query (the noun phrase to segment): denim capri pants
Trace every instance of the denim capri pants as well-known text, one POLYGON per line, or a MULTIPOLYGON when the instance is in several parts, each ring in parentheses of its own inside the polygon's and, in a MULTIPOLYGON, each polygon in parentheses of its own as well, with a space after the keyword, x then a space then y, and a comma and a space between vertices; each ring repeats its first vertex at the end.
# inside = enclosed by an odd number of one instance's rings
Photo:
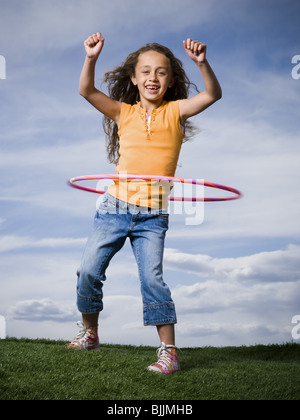
POLYGON ((81 265, 77 273, 78 277, 77 288, 77 302, 78 310, 84 314, 100 313, 103 309, 103 283, 106 279, 106 270, 112 258, 123 246, 128 236, 138 267, 143 304, 143 313, 144 325, 164 325, 177 323, 175 308, 169 288, 163 281, 163 257, 165 237, 168 229, 169 215, 163 210, 155 210, 128 204, 106 193, 95 215, 93 230, 88 240, 82 259, 81 265))

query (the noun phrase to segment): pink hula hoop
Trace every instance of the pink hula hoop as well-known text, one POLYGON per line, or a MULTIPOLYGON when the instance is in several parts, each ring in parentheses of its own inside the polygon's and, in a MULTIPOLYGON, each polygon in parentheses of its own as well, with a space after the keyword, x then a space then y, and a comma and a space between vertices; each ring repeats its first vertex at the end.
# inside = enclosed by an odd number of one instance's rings
POLYGON ((235 195, 228 197, 178 197, 170 196, 169 199, 171 201, 186 201, 195 202, 199 201, 208 202, 229 201, 238 199, 242 197, 242 193, 236 189, 231 187, 226 186, 204 181, 203 180, 187 179, 175 177, 158 176, 154 175, 137 175, 102 174, 98 175, 92 175, 80 176, 72 178, 67 182, 71 187, 85 191, 99 194, 103 194, 106 192, 92 188, 86 187, 76 184, 77 182, 91 180, 112 179, 110 180, 126 179, 130 180, 135 179, 148 180, 152 180, 165 181, 179 183, 184 183, 196 185, 201 185, 207 187, 218 189, 230 192, 235 195))

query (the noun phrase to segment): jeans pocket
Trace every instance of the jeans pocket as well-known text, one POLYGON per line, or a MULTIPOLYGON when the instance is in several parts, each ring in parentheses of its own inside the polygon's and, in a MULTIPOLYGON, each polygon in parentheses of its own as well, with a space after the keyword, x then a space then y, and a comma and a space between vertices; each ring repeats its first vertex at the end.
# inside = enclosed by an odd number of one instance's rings
POLYGON ((116 208, 116 200, 112 197, 107 194, 106 193, 103 197, 102 201, 99 206, 97 210, 97 213, 101 215, 102 214, 103 215, 108 213, 111 214, 115 214, 117 213, 116 208))
POLYGON ((106 214, 108 211, 108 199, 104 194, 104 196, 97 210, 97 214, 106 214))

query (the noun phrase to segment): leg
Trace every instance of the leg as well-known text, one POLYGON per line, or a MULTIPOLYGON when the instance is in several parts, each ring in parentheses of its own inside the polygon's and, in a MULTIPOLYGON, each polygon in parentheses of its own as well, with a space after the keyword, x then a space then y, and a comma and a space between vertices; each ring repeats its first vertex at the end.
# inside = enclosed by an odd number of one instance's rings
MULTIPOLYGON (((144 325, 163 326, 174 324, 177 322, 175 308, 169 287, 164 283, 163 276, 163 258, 165 235, 168 228, 168 215, 156 215, 140 214, 138 220, 130 234, 131 245, 138 265, 144 308, 144 325)), ((169 339, 174 340, 172 333, 169 339)))
POLYGON ((126 240, 126 215, 110 214, 104 211, 97 211, 94 222, 94 229, 88 240, 82 259, 81 265, 78 271, 77 294, 77 302, 78 310, 83 314, 83 323, 89 325, 94 324, 93 327, 97 327, 99 314, 103 309, 103 291, 102 293, 103 284, 106 279, 106 271, 112 258, 123 246, 126 240))
MULTIPOLYGON (((103 309, 103 283, 106 279, 105 273, 111 259, 116 252, 121 249, 126 239, 113 231, 118 225, 115 220, 113 221, 108 217, 101 216, 97 213, 95 220, 95 228, 88 241, 82 260, 81 266, 78 271, 77 294, 77 303, 78 309, 82 314, 83 325, 78 323, 80 330, 78 334, 75 338, 67 347, 83 350, 97 350, 100 348, 98 334, 98 322, 99 314, 103 309)), ((117 215, 112 216, 117 217, 117 215)))
POLYGON ((167 325, 163 325, 157 326, 157 330, 160 338, 161 343, 165 343, 167 345, 171 345, 175 346, 175 331, 174 324, 171 324, 167 325))
POLYGON ((98 325, 99 313, 94 313, 96 314, 82 314, 82 318, 84 326, 88 329, 96 329, 97 333, 98 331, 98 325))
POLYGON ((126 215, 120 215, 115 212, 109 213, 109 199, 105 199, 96 214, 94 222, 94 229, 89 238, 82 260, 80 269, 78 271, 77 294, 77 305, 80 312, 82 313, 83 325, 78 324, 81 329, 74 341, 67 347, 92 350, 99 349, 98 328, 98 322, 99 314, 103 309, 103 292, 102 294, 103 283, 106 279, 105 273, 111 259, 122 247, 126 241, 128 221, 126 219, 126 215))
POLYGON ((162 344, 158 352, 158 361, 152 365, 147 370, 162 374, 171 374, 180 370, 175 344, 175 331, 174 324, 177 322, 176 317, 175 307, 171 297, 171 293, 168 287, 163 280, 163 255, 165 235, 168 227, 168 219, 167 215, 160 215, 150 218, 145 216, 145 219, 140 221, 139 228, 133 231, 130 237, 133 250, 138 264, 144 307, 144 324, 156 326, 162 344))
POLYGON ((175 344, 175 333, 174 324, 167 325, 157 326, 158 333, 161 341, 161 346, 158 352, 158 361, 148 367, 149 371, 161 374, 171 374, 180 371, 180 367, 178 359, 177 351, 175 344))

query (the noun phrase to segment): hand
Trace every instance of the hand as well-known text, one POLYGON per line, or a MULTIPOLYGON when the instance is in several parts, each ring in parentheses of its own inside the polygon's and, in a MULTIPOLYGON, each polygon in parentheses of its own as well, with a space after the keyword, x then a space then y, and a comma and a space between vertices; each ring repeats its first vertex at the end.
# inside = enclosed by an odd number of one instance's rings
POLYGON ((97 59, 102 50, 102 49, 104 45, 104 39, 101 34, 102 33, 97 33, 92 35, 85 40, 84 43, 85 50, 88 58, 93 58, 97 59))
POLYGON ((206 52, 207 46, 204 44, 198 41, 194 41, 189 38, 185 41, 183 41, 183 44, 187 54, 193 61, 197 63, 201 63, 206 62, 206 52))

